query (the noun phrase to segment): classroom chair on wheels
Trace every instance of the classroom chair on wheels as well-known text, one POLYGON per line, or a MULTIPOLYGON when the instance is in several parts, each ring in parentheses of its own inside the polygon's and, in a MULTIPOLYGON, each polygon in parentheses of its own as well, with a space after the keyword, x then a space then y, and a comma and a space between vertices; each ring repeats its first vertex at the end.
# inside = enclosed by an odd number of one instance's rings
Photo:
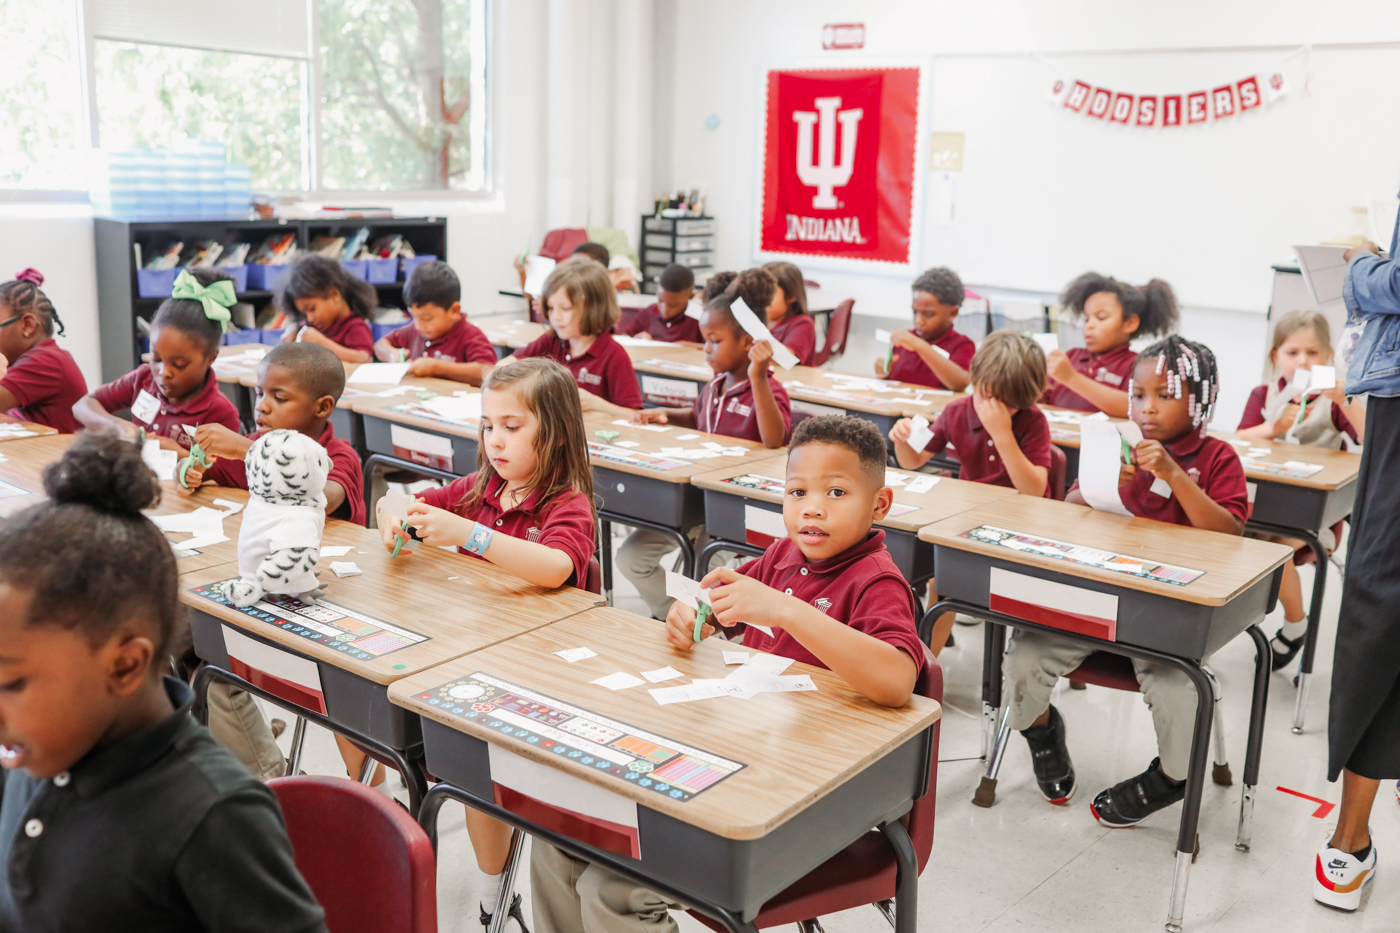
POLYGON ((827 328, 824 346, 814 354, 811 365, 816 368, 831 360, 843 355, 846 347, 853 312, 854 300, 849 298, 842 301, 833 312, 827 328))
POLYGON ((376 791, 341 777, 299 776, 273 779, 267 783, 278 799, 293 848, 296 865, 325 912, 328 933, 437 933, 436 858, 426 833, 403 808, 376 791))

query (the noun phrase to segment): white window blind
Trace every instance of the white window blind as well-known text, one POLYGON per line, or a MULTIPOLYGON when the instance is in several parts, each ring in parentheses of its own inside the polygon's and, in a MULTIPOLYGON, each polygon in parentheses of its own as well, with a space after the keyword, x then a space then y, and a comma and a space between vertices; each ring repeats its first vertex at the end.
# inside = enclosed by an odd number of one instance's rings
POLYGON ((102 39, 176 46, 219 51, 301 58, 310 58, 308 0, 241 0, 236 4, 211 0, 86 0, 85 10, 93 37, 102 39))

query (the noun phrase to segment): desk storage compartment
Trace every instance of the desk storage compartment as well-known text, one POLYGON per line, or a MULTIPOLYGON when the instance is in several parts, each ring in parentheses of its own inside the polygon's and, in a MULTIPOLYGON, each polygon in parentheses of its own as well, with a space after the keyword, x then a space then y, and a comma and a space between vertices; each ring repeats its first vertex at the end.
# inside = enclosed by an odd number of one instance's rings
MULTIPOLYGON (((603 466, 594 466, 595 495, 600 499, 600 508, 615 515, 628 516, 678 529, 685 529, 705 521, 704 501, 700 490, 686 482, 676 482, 614 470, 603 466)), ((620 523, 626 519, 616 518, 620 523)))
POLYGON ((1336 490, 1328 490, 1247 478, 1256 488, 1250 520, 1292 527, 1305 528, 1315 532, 1328 527, 1351 514, 1354 505, 1357 483, 1353 481, 1336 490))
MULTIPOLYGON (((447 434, 417 425, 398 425, 412 431, 447 439, 452 445, 452 463, 450 471, 460 476, 464 476, 476 470, 477 446, 476 439, 447 434)), ((369 416, 363 418, 365 447, 368 451, 389 456, 396 456, 392 435, 392 427, 398 423, 384 418, 369 416)))

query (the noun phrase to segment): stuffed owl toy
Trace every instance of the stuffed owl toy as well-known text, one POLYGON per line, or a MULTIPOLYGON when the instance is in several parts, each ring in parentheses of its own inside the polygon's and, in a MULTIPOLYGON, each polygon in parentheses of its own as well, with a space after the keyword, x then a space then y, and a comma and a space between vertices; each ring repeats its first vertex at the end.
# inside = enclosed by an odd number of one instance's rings
POLYGON ((238 545, 240 579, 223 584, 223 595, 236 606, 247 607, 259 601, 265 594, 285 594, 312 604, 325 592, 316 575, 327 501, 323 491, 332 465, 329 454, 318 442, 298 432, 281 429, 265 433, 249 449, 245 461, 250 499, 243 512, 238 545))

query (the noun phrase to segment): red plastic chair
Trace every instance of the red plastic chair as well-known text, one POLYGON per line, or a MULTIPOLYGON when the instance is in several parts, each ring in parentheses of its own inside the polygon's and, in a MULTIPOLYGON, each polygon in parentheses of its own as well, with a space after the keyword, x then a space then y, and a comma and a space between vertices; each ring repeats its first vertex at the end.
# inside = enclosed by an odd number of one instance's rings
POLYGON ((537 255, 558 261, 562 261, 569 258, 578 246, 588 241, 587 229, 583 228, 559 228, 547 232, 537 255))
POLYGON ((426 833, 404 808, 381 793, 344 778, 325 776, 299 776, 274 779, 267 784, 277 795, 293 847, 296 865, 326 913, 327 928, 332 933, 437 933, 435 856, 426 833))
MULTIPOLYGON (((760 928, 803 922, 825 915, 866 905, 876 905, 895 897, 897 865, 894 853, 882 834, 870 831, 765 904, 753 922, 760 928)), ((930 750, 928 789, 914 804, 903 820, 914 845, 920 875, 929 859, 934 833, 938 754, 940 727, 935 725, 930 750)), ((926 650, 927 668, 915 689, 916 694, 942 702, 943 674, 936 660, 926 650)), ((713 919, 697 913, 691 913, 702 923, 722 933, 727 929, 713 919)))
POLYGON ((1067 458, 1062 449, 1051 443, 1050 448, 1051 461, 1048 471, 1048 480, 1047 484, 1050 497, 1060 501, 1064 500, 1066 493, 1067 458))
POLYGON ((598 595, 602 595, 602 576, 600 563, 598 558, 595 556, 590 558, 586 573, 586 578, 580 587, 591 593, 598 595))
POLYGON ((839 304, 832 314, 827 330, 824 348, 815 353, 811 365, 815 367, 820 367, 829 360, 843 355, 846 347, 853 311, 854 299, 846 299, 839 304))

